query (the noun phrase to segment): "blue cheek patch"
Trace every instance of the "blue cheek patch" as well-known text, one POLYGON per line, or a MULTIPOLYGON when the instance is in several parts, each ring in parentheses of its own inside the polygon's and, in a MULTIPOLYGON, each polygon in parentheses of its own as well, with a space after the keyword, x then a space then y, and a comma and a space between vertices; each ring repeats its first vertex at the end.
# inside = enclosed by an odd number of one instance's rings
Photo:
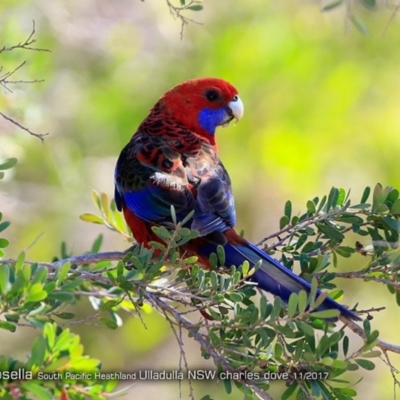
POLYGON ((204 129, 209 133, 213 135, 217 126, 221 125, 227 116, 227 112, 225 108, 214 109, 204 108, 199 113, 198 119, 200 126, 204 129))

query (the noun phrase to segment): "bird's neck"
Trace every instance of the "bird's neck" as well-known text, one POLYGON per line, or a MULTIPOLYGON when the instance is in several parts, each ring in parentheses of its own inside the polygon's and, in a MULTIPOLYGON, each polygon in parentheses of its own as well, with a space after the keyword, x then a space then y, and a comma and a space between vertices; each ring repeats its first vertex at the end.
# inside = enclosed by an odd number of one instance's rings
POLYGON ((212 146, 217 153, 217 144, 215 139, 215 135, 210 135, 206 130, 199 126, 188 126, 180 121, 174 116, 164 112, 161 108, 156 105, 150 112, 148 116, 137 129, 139 133, 151 136, 155 136, 169 140, 181 142, 184 146, 191 144, 194 148, 200 146, 205 143, 212 146))

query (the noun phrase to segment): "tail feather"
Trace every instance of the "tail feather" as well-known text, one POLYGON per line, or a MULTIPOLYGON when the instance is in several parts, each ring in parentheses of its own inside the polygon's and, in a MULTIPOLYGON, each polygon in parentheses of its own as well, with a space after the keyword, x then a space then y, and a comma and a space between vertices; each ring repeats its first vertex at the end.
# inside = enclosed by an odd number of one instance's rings
MULTIPOLYGON (((228 243, 224 246, 226 261, 226 265, 240 265, 247 260, 252 267, 261 260, 261 265, 256 272, 252 275, 251 280, 257 283, 261 289, 280 297, 284 302, 288 302, 290 296, 293 292, 297 293, 301 290, 305 290, 308 294, 311 289, 311 284, 300 277, 287 268, 280 264, 277 260, 270 256, 249 241, 242 244, 234 244, 228 243)), ((342 316, 354 320, 362 320, 354 313, 328 296, 318 308, 318 310, 335 309, 339 310, 342 316)), ((321 294, 321 291, 317 290, 317 295, 321 294)))

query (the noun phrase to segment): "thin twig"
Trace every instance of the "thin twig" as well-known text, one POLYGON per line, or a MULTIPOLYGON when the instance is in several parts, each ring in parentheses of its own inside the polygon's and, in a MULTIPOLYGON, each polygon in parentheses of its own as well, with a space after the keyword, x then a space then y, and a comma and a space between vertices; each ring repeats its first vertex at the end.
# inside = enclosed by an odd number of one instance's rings
MULTIPOLYGON (((143 291, 144 296, 147 301, 158 309, 165 310, 173 315, 178 322, 183 324, 182 326, 192 334, 196 341, 203 345, 205 339, 200 340, 198 336, 202 336, 198 332, 198 326, 188 320, 180 313, 167 304, 162 298, 168 298, 167 289, 164 287, 152 292, 143 291)), ((86 254, 57 261, 53 263, 43 262, 23 261, 27 264, 36 264, 47 268, 52 272, 56 271, 61 266, 68 262, 74 265, 84 265, 93 263, 97 263, 101 261, 120 261, 126 254, 126 252, 109 252, 90 254, 86 254)), ((80 276, 82 279, 108 285, 112 285, 108 278, 95 271, 92 272, 83 270, 71 269, 70 273, 80 276)), ((362 328, 353 321, 340 316, 339 319, 344 323, 355 333, 365 340, 365 334, 362 328)), ((382 340, 378 340, 378 347, 384 350, 400 354, 400 345, 393 344, 382 340)), ((223 357, 214 352, 210 355, 224 367, 228 368, 229 364, 223 363, 223 357)), ((17 261, 13 259, 0 260, 0 264, 16 264, 17 261)), ((177 301, 176 292, 171 295, 171 300, 177 301)), ((209 346, 204 348, 208 351, 209 346)))
MULTIPOLYGON (((359 336, 364 339, 366 339, 366 336, 364 331, 357 323, 342 316, 339 316, 339 319, 350 329, 359 336)), ((390 351, 395 353, 400 354, 400 345, 397 345, 378 339, 377 347, 378 347, 383 351, 390 351)))
POLYGON ((21 129, 29 133, 29 134, 39 138, 42 142, 43 144, 44 140, 44 137, 48 135, 49 135, 49 133, 41 134, 36 133, 32 131, 28 128, 24 126, 12 118, 8 116, 1 112, 0 113, 0 114, 3 118, 7 120, 21 129))
MULTIPOLYGON (((354 278, 361 279, 368 281, 373 281, 387 285, 390 285, 396 288, 400 288, 400 282, 396 282, 388 279, 381 278, 367 274, 364 273, 364 271, 353 271, 351 272, 341 272, 335 273, 335 277, 341 278, 354 279, 354 278)), ((324 274, 325 273, 316 273, 315 276, 320 276, 324 274)))
MULTIPOLYGON (((34 39, 35 32, 35 21, 32 21, 32 31, 24 42, 19 42, 18 44, 11 46, 3 46, 0 50, 0 54, 4 52, 9 52, 18 49, 28 50, 35 51, 43 51, 50 52, 50 50, 42 48, 32 47, 32 44, 36 42, 36 39, 34 39)), ((7 92, 13 92, 8 85, 14 84, 18 84, 34 83, 43 82, 43 80, 10 80, 9 78, 13 75, 27 63, 24 61, 21 63, 12 70, 3 74, 0 78, 0 84, 7 92)), ((38 138, 44 143, 44 137, 48 135, 48 133, 42 134, 36 133, 32 131, 11 117, 1 112, 0 111, 0 115, 5 119, 13 124, 19 128, 38 138)), ((0 66, 0 72, 3 70, 0 66)))
POLYGON ((37 41, 33 37, 36 32, 35 29, 35 22, 33 19, 32 24, 32 30, 25 42, 19 42, 18 44, 11 46, 8 47, 4 46, 0 49, 0 53, 10 51, 17 49, 21 49, 35 51, 39 51, 50 52, 50 50, 49 49, 30 47, 30 46, 37 41))
POLYGON ((384 28, 382 33, 382 37, 384 37, 386 34, 389 27, 392 23, 392 22, 396 16, 399 10, 400 10, 400 6, 398 5, 393 5, 393 11, 390 16, 384 28))
POLYGON ((198 4, 198 2, 194 1, 189 1, 191 2, 187 4, 179 7, 178 6, 174 6, 170 1, 171 0, 166 0, 167 5, 170 11, 170 12, 173 16, 181 21, 181 27, 180 36, 182 40, 183 38, 183 33, 185 25, 189 23, 194 23, 200 25, 202 24, 181 14, 183 13, 182 12, 189 10, 191 6, 198 4))
MULTIPOLYGON (((179 312, 169 305, 161 300, 156 294, 145 292, 145 299, 157 309, 161 309, 165 312, 171 314, 181 327, 185 328, 193 337, 214 360, 218 364, 226 371, 235 372, 234 368, 229 364, 223 356, 219 354, 213 346, 200 333, 197 328, 194 328, 192 322, 183 317, 179 312)), ((267 392, 258 386, 257 382, 250 380, 241 380, 241 382, 251 389, 256 395, 265 400, 272 400, 272 399, 267 392)))
POLYGON ((393 381, 394 389, 394 399, 396 400, 396 386, 400 388, 400 382, 397 376, 400 372, 398 369, 393 366, 388 355, 387 350, 383 350, 383 354, 385 358, 386 359, 381 358, 385 364, 389 366, 393 381))

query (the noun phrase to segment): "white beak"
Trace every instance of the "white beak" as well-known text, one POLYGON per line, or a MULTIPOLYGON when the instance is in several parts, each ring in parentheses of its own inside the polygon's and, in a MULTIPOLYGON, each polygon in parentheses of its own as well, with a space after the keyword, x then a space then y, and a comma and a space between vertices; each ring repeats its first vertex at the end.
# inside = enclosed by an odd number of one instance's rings
POLYGON ((243 116, 244 112, 244 108, 243 103, 239 96, 237 95, 235 95, 231 102, 228 103, 228 106, 232 112, 233 116, 235 117, 236 121, 239 121, 243 116))

